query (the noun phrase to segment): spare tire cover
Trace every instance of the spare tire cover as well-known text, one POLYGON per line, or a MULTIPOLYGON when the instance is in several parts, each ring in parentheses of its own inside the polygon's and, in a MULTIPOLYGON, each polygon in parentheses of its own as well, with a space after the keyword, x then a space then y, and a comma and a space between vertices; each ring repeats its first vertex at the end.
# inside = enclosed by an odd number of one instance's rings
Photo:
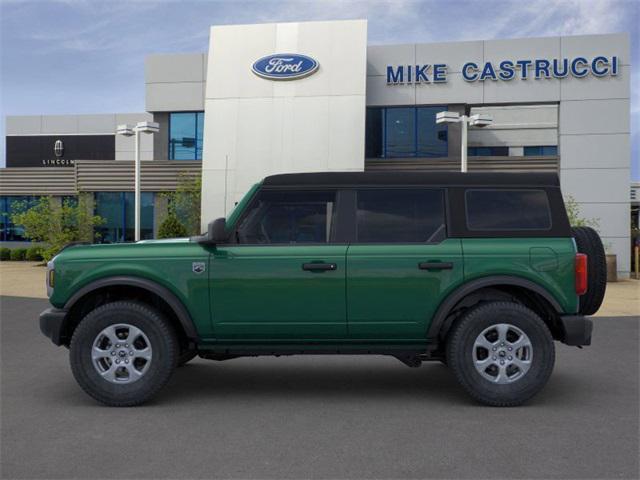
POLYGON ((606 259, 603 245, 598 233, 592 227, 572 227, 572 234, 575 240, 578 252, 583 253, 587 255, 587 260, 588 288, 586 293, 580 297, 580 305, 579 312, 584 315, 592 315, 596 313, 602 304, 605 295, 607 278, 606 273, 606 259))

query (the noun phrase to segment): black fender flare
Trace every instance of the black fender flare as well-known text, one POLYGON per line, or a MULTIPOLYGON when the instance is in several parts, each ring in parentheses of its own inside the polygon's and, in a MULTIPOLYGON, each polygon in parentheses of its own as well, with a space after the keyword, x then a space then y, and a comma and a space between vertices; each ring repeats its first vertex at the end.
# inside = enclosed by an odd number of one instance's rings
POLYGON ((446 323, 447 317, 455 305, 466 296, 480 289, 493 286, 505 285, 525 288, 543 297, 553 308, 557 313, 562 313, 562 308, 558 301, 544 288, 532 281, 521 277, 504 275, 497 275, 475 279, 460 286, 448 295, 445 300, 441 302, 434 316, 427 332, 427 340, 437 342, 442 328, 447 326, 446 323))
POLYGON ((165 301, 174 312, 184 331, 188 339, 196 341, 198 338, 198 334, 190 314, 180 299, 172 292, 167 288, 154 281, 144 278, 132 276, 110 276, 89 283, 81 288, 71 296, 64 306, 64 310, 69 311, 77 302, 88 294, 99 289, 110 286, 129 286, 141 288, 157 295, 165 301))

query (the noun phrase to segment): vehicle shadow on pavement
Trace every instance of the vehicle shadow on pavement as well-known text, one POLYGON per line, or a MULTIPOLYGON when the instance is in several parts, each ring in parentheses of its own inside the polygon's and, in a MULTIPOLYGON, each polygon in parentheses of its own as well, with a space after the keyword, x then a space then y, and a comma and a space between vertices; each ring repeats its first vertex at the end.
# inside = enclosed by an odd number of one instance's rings
MULTIPOLYGON (((421 368, 411 369, 400 364, 394 365, 394 360, 377 360, 368 366, 363 358, 349 366, 349 357, 331 358, 324 366, 322 357, 316 357, 312 363, 309 357, 299 364, 278 365, 278 359, 272 359, 266 364, 257 359, 245 359, 216 363, 197 361, 177 369, 170 382, 153 403, 178 403, 222 398, 229 400, 251 397, 271 400, 284 399, 306 399, 328 397, 344 400, 356 400, 376 398, 383 400, 401 399, 407 397, 433 404, 458 404, 462 406, 479 405, 469 397, 446 367, 436 362, 425 362, 421 368)), ((542 393, 530 401, 527 405, 552 403, 558 401, 566 402, 574 397, 578 400, 581 387, 581 380, 560 374, 556 380, 552 379, 542 393)))

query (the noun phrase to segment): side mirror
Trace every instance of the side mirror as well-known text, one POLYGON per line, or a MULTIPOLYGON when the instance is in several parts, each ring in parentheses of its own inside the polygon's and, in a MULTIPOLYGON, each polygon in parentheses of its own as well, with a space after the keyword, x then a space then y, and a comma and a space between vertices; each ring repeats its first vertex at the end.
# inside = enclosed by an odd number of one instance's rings
POLYGON ((193 239, 190 240, 201 244, 213 245, 221 243, 225 243, 228 237, 226 229, 226 218, 218 218, 208 224, 207 233, 203 235, 191 238, 193 239))
POLYGON ((228 237, 226 230, 226 219, 224 217, 216 219, 208 224, 208 230, 207 235, 212 243, 216 244, 221 243, 225 243, 228 237))

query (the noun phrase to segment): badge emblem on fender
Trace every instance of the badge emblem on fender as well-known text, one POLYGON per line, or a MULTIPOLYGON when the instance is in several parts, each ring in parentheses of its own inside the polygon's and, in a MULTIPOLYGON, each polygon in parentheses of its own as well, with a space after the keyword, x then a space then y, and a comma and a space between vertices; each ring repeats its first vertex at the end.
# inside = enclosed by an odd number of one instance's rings
POLYGON ((206 266, 204 262, 193 262, 192 265, 192 271, 197 274, 201 274, 202 273, 206 270, 206 266))

